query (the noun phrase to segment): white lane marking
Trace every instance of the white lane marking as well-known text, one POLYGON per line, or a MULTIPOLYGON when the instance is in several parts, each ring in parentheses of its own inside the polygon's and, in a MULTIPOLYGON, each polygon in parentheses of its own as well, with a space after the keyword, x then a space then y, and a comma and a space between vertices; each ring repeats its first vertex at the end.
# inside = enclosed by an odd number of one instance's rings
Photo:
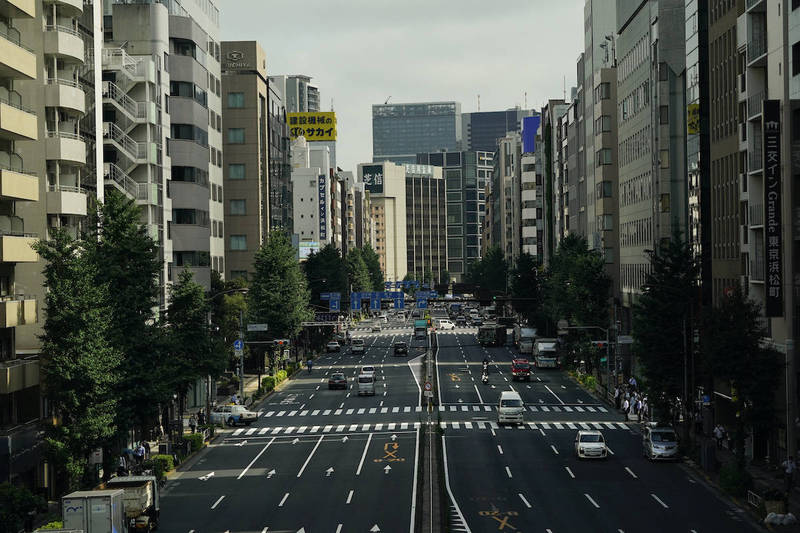
POLYGON ((356 476, 359 476, 362 469, 365 458, 367 454, 368 448, 372 438, 373 433, 370 433, 366 442, 364 450, 356 472, 356 476))
POLYGON ((507 467, 506 465, 505 470, 507 474, 508 478, 512 478, 513 477, 511 472, 508 466, 507 467))
POLYGON ((615 453, 609 448, 611 447, 606 446, 607 452, 611 454, 611 455, 615 455, 615 453))
POLYGON ((289 495, 288 491, 283 497, 280 502, 278 506, 278 507, 282 507, 289 495))
POLYGON ((553 445, 550 446, 553 451, 556 455, 559 455, 559 453, 555 446, 553 445))
POLYGON ((498 452, 502 455, 504 453, 502 447, 499 445, 497 445, 498 452))
POLYGON ((348 496, 346 500, 346 504, 350 504, 351 502, 352 497, 354 492, 354 490, 350 490, 348 496))
MULTIPOLYGON (((472 533, 466 522, 459 506, 454 496, 450 485, 446 446, 445 441, 445 436, 442 434, 442 453, 444 468, 446 489, 451 501, 462 524, 466 533, 472 533)), ((410 533, 413 533, 413 519, 412 522, 412 528, 410 533)), ((417 450, 416 457, 420 456, 417 450)), ((416 481, 412 484, 416 487, 416 481)), ((437 366, 437 373, 438 371, 438 364, 437 366)), ((415 473, 417 470, 415 467, 415 473)))
POLYGON ((568 466, 565 466, 565 469, 572 479, 575 479, 575 475, 574 474, 568 466))
MULTIPOLYGON (((479 401, 481 404, 484 403, 481 395, 477 386, 478 385, 473 385, 475 388, 479 401)), ((477 407, 476 405, 475 407, 477 407)))
POLYGON ((216 508, 221 501, 225 498, 225 495, 223 495, 219 497, 219 498, 211 507, 212 510, 216 508))
POLYGON ((549 386, 545 385, 545 388, 559 401, 562 405, 566 402, 564 402, 549 388, 549 386))
POLYGON ((416 514, 417 488, 417 480, 419 453, 419 440, 420 430, 417 428, 416 435, 414 475, 412 485, 412 492, 410 514, 410 528, 409 533, 414 533, 415 520, 416 514))
POLYGON ((319 439, 307 458, 297 475, 297 478, 300 478, 305 469, 319 446, 324 438, 323 434, 319 439))
POLYGON ((343 525, 342 524, 338 524, 336 531, 336 533, 340 533, 342 530, 343 525))
POLYGON ((628 467, 625 467, 625 470, 635 479, 639 477, 628 467))
POLYGON ((275 438, 274 436, 255 457, 240 474, 237 478, 237 480, 242 478, 245 474, 252 466, 256 461, 270 446, 274 442, 275 438))
POLYGON ((651 495, 660 505, 666 509, 670 508, 669 507, 669 506, 662 501, 658 496, 652 493, 651 494, 651 495))
POLYGON ((518 493, 519 498, 520 498, 525 505, 529 508, 532 508, 532 506, 526 498, 520 493, 518 493))
POLYGON ((584 495, 592 504, 594 506, 599 509, 600 507, 595 501, 588 493, 584 493, 584 495))

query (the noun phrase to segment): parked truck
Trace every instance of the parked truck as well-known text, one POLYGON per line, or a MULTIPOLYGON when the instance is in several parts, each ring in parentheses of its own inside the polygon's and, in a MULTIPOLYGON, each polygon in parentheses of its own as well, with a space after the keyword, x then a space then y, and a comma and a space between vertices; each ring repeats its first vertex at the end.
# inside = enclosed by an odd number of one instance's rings
POLYGON ((120 533, 126 531, 125 515, 123 499, 124 491, 120 489, 112 490, 76 491, 62 497, 62 514, 64 530, 81 530, 85 533, 120 533))
POLYGON ((541 338, 535 340, 533 349, 534 361, 537 368, 560 368, 560 360, 558 354, 558 340, 554 338, 541 338))
POLYGON ((122 476, 110 479, 106 485, 109 489, 120 489, 124 491, 123 500, 129 533, 150 532, 158 528, 160 508, 160 499, 158 483, 155 476, 122 476))
POLYGON ((503 346, 506 341, 506 326, 494 323, 490 323, 479 327, 478 334, 478 343, 483 346, 503 346))
POLYGON ((514 342, 521 353, 532 353, 537 330, 534 328, 525 327, 518 324, 514 329, 514 342))

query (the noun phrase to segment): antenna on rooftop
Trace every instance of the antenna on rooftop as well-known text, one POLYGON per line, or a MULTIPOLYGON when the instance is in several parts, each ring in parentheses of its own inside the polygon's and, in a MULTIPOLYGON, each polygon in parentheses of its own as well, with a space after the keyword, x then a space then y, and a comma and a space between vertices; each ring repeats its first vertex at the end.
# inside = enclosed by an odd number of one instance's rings
POLYGON ((478 94, 477 97, 477 111, 480 112, 480 94, 478 94))
POLYGON ((523 109, 527 109, 527 91, 525 91, 524 94, 524 105, 523 109))
POLYGON ((563 99, 566 103, 566 78, 567 77, 563 76, 563 99))
POLYGON ((390 99, 391 99, 391 95, 388 97, 387 98, 384 103, 384 105, 388 104, 390 99))

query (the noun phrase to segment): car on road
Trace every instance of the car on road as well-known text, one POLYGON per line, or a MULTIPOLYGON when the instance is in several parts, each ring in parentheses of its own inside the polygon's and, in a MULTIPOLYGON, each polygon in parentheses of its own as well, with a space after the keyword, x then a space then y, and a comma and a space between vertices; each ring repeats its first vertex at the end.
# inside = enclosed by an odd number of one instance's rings
POLYGON ((408 355, 408 346, 406 342, 399 341, 394 343, 393 352, 395 356, 400 355, 408 355))
POLYGON ((467 321, 466 317, 462 316, 458 316, 460 317, 457 317, 455 322, 455 326, 460 327, 467 327, 467 321))
POLYGON ((599 431, 595 431, 579 430, 576 435, 574 445, 575 453, 578 458, 607 458, 608 451, 603 434, 599 431))
POLYGON ((498 424, 512 423, 521 424, 524 422, 524 403, 519 394, 515 391, 503 391, 501 394, 498 409, 498 424))
POLYGON ((643 445, 643 455, 651 460, 677 460, 679 457, 679 451, 677 435, 673 429, 669 427, 657 427, 645 426, 642 433, 643 445))
POLYGON ((530 381, 531 377, 531 366, 528 359, 522 358, 517 358, 512 360, 511 371, 512 369, 512 380, 523 380, 530 381))
POLYGON ((420 311, 415 309, 416 310, 413 310, 411 314, 412 318, 418 318, 422 315, 420 315, 420 311))
POLYGON ((438 322, 438 328, 442 330, 450 330, 455 328, 456 327, 454 323, 447 319, 440 319, 438 322))
POLYGON ((358 395, 375 395, 375 379, 374 375, 370 374, 360 374, 357 379, 358 381, 358 395))
POLYGON ((366 365, 361 367, 360 374, 365 375, 374 375, 375 373, 375 367, 371 365, 366 365))
POLYGON ((340 352, 341 348, 340 344, 337 341, 333 340, 335 341, 331 341, 326 344, 326 352, 330 353, 331 352, 340 352))
POLYGON ((347 336, 344 334, 340 334, 335 335, 334 340, 341 346, 343 346, 347 344, 347 336))
POLYGON ((225 424, 232 426, 241 423, 248 426, 253 422, 257 420, 258 416, 255 412, 249 411, 245 406, 239 405, 221 405, 211 412, 210 421, 213 424, 225 424))
POLYGON ((380 323, 377 323, 377 322, 373 324, 371 328, 371 332, 381 332, 382 330, 380 323))
POLYGON ((328 382, 328 386, 331 390, 340 388, 343 389, 347 389, 347 379, 343 372, 334 372, 330 377, 328 382))
POLYGON ((365 344, 363 339, 353 339, 351 342, 351 348, 350 350, 352 354, 365 354, 365 344))
POLYGON ((474 327, 479 327, 483 325, 483 320, 480 316, 476 316, 470 319, 470 325, 474 327))

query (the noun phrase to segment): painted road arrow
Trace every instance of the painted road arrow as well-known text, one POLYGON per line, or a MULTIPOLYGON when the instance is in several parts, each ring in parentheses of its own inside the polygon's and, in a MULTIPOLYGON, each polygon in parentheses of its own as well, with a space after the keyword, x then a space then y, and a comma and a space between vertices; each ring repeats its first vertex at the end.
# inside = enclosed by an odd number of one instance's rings
POLYGON ((397 437, 396 434, 392 434, 391 436, 391 440, 394 441, 398 438, 397 437))
POLYGON ((326 477, 330 477, 330 476, 334 471, 333 467, 329 467, 325 472, 326 472, 326 477))
POLYGON ((347 442, 348 438, 349 437, 345 436, 342 438, 342 442, 347 442))
POLYGON ((299 438, 295 438, 292 442, 292 444, 297 444, 299 442, 299 438))
POLYGON ((235 445, 239 447, 246 445, 245 444, 248 442, 245 440, 243 441, 242 441, 239 443, 235 445))
POLYGON ((216 474, 213 471, 203 476, 199 477, 200 480, 205 481, 214 476, 216 474))
POLYGON ((388 474, 391 469, 392 468, 388 465, 386 465, 386 467, 384 469, 385 474, 388 474))
POLYGON ((381 531, 377 524, 375 524, 370 530, 370 532, 376 533, 381 531))
POLYGON ((276 473, 276 472, 273 468, 271 471, 267 473, 267 478, 269 479, 275 475, 276 473))

